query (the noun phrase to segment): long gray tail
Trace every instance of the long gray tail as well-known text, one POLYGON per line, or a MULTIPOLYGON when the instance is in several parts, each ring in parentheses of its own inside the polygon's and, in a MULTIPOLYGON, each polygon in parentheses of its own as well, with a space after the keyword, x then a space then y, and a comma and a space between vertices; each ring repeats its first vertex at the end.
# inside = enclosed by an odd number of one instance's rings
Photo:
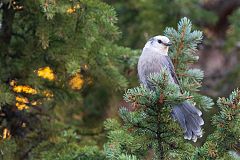
POLYGON ((195 142, 196 142, 198 137, 202 137, 202 132, 201 127, 204 123, 203 119, 201 118, 202 112, 192 105, 187 101, 186 101, 181 104, 173 107, 172 114, 175 120, 176 119, 179 123, 182 128, 183 128, 184 134, 184 139, 192 140, 195 142))

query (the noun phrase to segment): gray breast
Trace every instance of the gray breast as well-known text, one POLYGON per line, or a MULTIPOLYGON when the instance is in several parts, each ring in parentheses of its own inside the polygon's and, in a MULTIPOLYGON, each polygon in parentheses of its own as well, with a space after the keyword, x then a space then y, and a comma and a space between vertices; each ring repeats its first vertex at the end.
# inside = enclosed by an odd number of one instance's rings
POLYGON ((167 60, 166 56, 162 55, 158 53, 150 52, 148 50, 144 50, 142 54, 139 59, 138 64, 138 74, 140 82, 146 86, 150 88, 150 83, 149 85, 148 79, 149 75, 153 73, 159 73, 162 71, 163 67, 169 68, 168 60, 167 60))

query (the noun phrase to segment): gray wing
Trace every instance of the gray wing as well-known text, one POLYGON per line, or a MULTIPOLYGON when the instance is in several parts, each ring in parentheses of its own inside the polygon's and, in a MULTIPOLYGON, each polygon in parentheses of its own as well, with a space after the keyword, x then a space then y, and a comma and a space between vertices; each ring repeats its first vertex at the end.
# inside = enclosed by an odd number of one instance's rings
POLYGON ((165 56, 166 62, 164 62, 168 65, 167 68, 168 68, 171 75, 173 79, 176 84, 180 85, 179 81, 175 72, 174 66, 169 56, 165 56))

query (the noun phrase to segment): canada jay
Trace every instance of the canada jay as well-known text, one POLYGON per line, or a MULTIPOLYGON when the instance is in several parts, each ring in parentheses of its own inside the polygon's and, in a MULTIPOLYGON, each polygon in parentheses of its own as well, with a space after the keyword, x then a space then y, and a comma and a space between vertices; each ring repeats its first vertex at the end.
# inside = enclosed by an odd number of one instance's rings
MULTIPOLYGON (((153 90, 151 84, 148 80, 149 75, 155 73, 161 73, 162 69, 165 68, 169 76, 171 82, 179 85, 179 83, 174 67, 170 58, 168 55, 168 50, 171 43, 167 37, 163 36, 155 36, 148 40, 144 47, 141 55, 138 62, 138 74, 140 82, 148 88, 153 90)), ((184 132, 184 138, 190 140, 196 141, 198 137, 202 137, 201 125, 205 124, 202 118, 201 119, 202 112, 186 100, 182 103, 173 107, 172 114, 174 119, 178 121, 184 132)))

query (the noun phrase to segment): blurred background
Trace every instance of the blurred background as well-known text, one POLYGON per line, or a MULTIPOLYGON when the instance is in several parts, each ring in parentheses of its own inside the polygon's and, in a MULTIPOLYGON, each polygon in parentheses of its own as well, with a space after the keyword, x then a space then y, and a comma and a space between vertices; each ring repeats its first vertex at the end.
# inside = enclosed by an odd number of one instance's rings
MULTIPOLYGON (((53 0, 32 2, 26 1, 0 1, 1 6, 0 41, 1 62, 0 75, 1 84, 0 89, 0 116, 2 139, 10 139, 1 143, 0 149, 9 154, 8 159, 19 157, 23 159, 52 155, 58 151, 60 156, 69 150, 60 150, 66 146, 70 149, 76 145, 96 145, 102 148, 107 139, 102 125, 107 118, 118 118, 118 110, 120 106, 132 107, 124 101, 122 97, 126 89, 139 85, 137 77, 136 66, 138 58, 144 45, 149 38, 156 35, 161 35, 166 27, 176 27, 179 20, 183 17, 188 17, 192 22, 194 29, 203 31, 204 39, 199 48, 199 62, 193 66, 202 69, 205 75, 202 88, 200 92, 213 98, 216 103, 218 97, 228 96, 232 90, 240 86, 240 0, 133 0, 129 1, 121 0, 110 0, 96 1, 92 0, 68 1, 57 2, 53 0)), ((206 121, 210 120, 216 109, 205 114, 206 121)), ((210 132, 210 129, 206 128, 206 132, 210 132)))
POLYGON ((204 35, 204 39, 203 43, 199 48, 199 56, 200 54, 199 63, 195 65, 203 70, 204 70, 205 76, 202 92, 212 97, 226 96, 235 88, 239 86, 240 82, 240 65, 239 61, 240 53, 240 25, 239 21, 240 15, 240 0, 231 0, 227 1, 223 0, 182 0, 184 1, 176 0, 150 0, 148 1, 144 0, 138 1, 133 0, 128 2, 119 0, 117 1, 105 1, 116 9, 117 15, 119 20, 117 24, 122 32, 122 36, 119 42, 119 44, 130 47, 130 48, 141 49, 150 36, 162 34, 166 26, 175 27, 179 19, 185 16, 192 20, 195 29, 203 31, 204 35))

